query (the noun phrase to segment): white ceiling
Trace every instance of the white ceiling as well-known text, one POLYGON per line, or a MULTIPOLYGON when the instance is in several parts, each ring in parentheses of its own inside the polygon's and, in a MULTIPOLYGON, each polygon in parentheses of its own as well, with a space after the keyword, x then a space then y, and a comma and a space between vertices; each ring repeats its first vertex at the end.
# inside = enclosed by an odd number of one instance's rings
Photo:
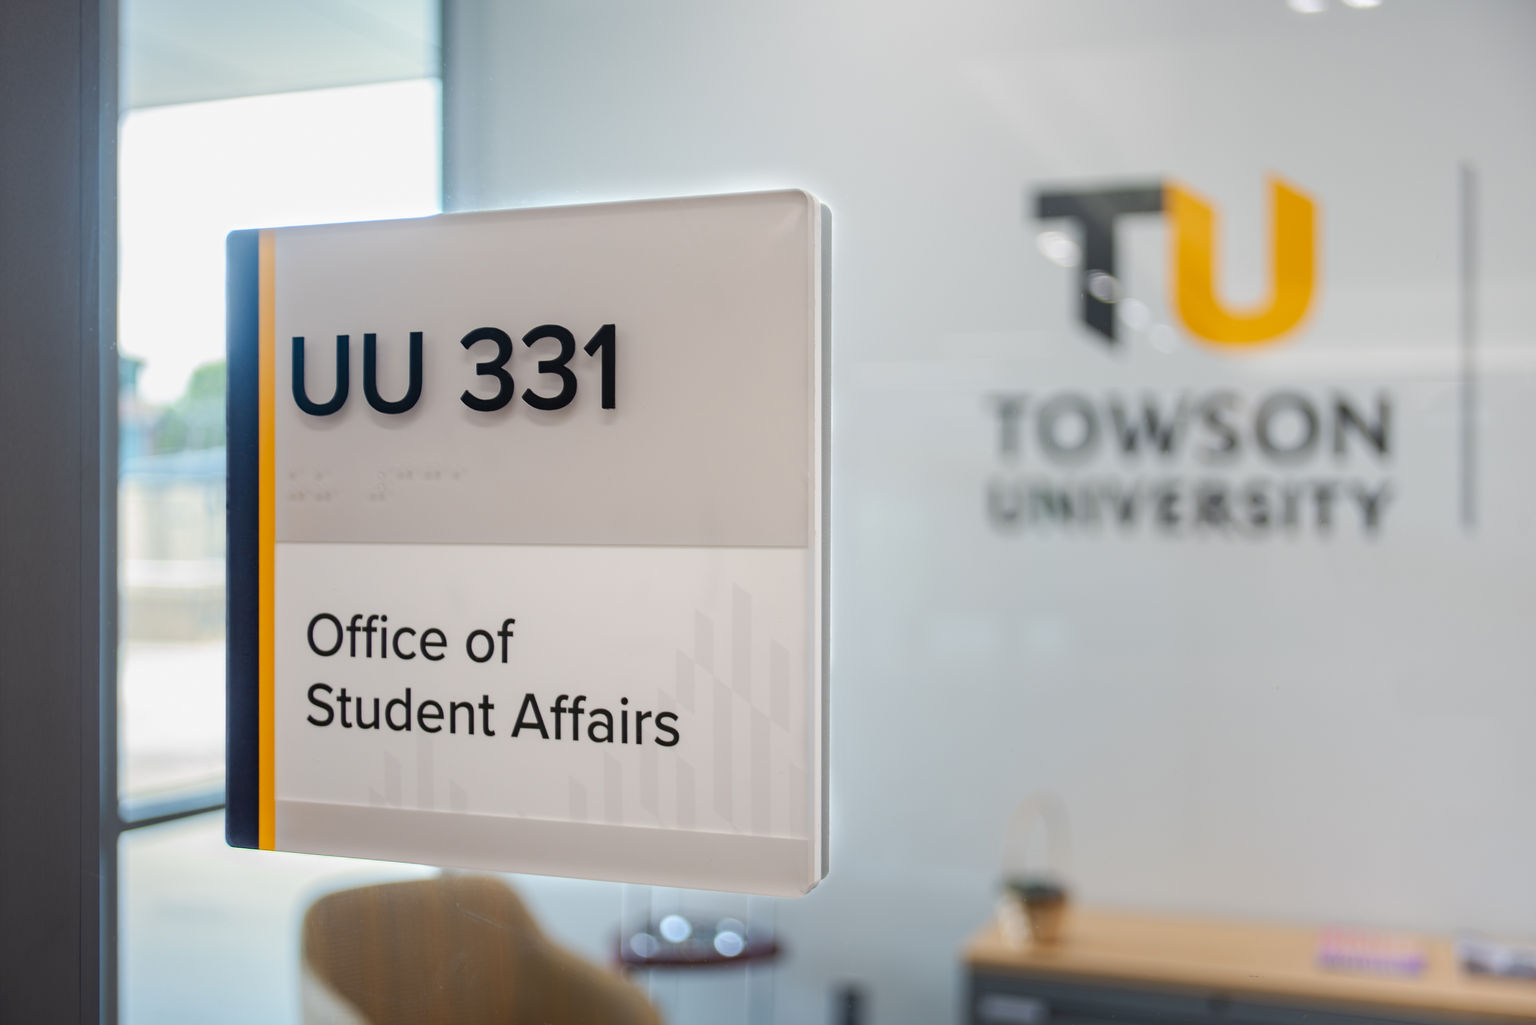
POLYGON ((122 107, 132 108, 433 76, 438 74, 438 4, 432 0, 122 0, 122 107))

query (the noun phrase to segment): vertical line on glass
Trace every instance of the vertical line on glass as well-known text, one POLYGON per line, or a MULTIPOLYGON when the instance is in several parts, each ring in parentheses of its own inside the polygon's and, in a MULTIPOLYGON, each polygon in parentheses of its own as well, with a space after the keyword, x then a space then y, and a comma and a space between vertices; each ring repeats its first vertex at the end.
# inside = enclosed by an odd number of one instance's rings
POLYGON ((1475 337, 1476 330, 1475 307, 1477 224, 1477 188, 1476 171, 1469 161, 1462 161, 1458 168, 1458 339, 1460 351, 1460 468, 1459 479, 1460 518, 1464 531, 1470 532, 1476 527, 1476 413, 1477 391, 1475 337))

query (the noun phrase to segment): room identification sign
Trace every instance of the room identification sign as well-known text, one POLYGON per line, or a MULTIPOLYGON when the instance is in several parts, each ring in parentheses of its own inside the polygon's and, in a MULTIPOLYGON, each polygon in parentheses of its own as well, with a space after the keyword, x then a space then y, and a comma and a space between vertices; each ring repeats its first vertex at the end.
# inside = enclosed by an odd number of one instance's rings
POLYGON ((229 236, 228 842, 238 846, 786 895, 806 892, 826 873, 827 215, 807 193, 788 191, 239 232, 229 236))

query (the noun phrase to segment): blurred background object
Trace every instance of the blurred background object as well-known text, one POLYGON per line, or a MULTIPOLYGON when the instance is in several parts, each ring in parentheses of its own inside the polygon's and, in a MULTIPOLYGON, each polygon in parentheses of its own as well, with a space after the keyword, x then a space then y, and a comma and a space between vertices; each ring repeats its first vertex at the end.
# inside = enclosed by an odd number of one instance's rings
POLYGON ((1016 807, 1009 823, 1003 855, 1005 901, 1000 913, 1000 920, 1009 934, 1021 941, 1026 937, 1038 944, 1051 945, 1060 938, 1070 902, 1065 870, 1070 856, 1070 827, 1066 808, 1057 796, 1044 792, 1037 792, 1027 797, 1016 807), (1040 858, 1040 852, 1030 853, 1031 836, 1044 832, 1045 842, 1043 862, 1031 865, 1031 857, 1040 858))
POLYGON ((321 897, 304 916, 302 950, 304 968, 315 985, 330 991, 329 1008, 339 1001, 356 1011, 360 1025, 545 1025, 553 1023, 601 1022, 613 1025, 660 1025, 660 1018, 641 992, 616 975, 569 952, 547 939, 512 889, 496 878, 452 873, 431 878, 344 890, 321 897))

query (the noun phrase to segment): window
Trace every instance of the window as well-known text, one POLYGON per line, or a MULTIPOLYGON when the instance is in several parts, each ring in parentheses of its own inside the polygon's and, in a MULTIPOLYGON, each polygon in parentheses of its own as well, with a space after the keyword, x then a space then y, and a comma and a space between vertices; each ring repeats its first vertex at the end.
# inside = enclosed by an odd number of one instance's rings
POLYGON ((119 788, 129 825, 154 825, 123 837, 121 849, 121 1017, 124 1022, 283 1020, 294 1014, 293 992, 241 967, 280 957, 294 942, 293 909, 316 881, 357 867, 313 858, 255 856, 223 849, 221 820, 158 825, 161 820, 219 806, 224 752, 224 238, 230 230, 268 225, 428 215, 438 210, 438 84, 433 78, 238 98, 129 111, 122 122, 120 149, 120 388, 119 579, 120 593, 119 788), (240 902, 242 892, 266 910, 262 915, 240 902))

